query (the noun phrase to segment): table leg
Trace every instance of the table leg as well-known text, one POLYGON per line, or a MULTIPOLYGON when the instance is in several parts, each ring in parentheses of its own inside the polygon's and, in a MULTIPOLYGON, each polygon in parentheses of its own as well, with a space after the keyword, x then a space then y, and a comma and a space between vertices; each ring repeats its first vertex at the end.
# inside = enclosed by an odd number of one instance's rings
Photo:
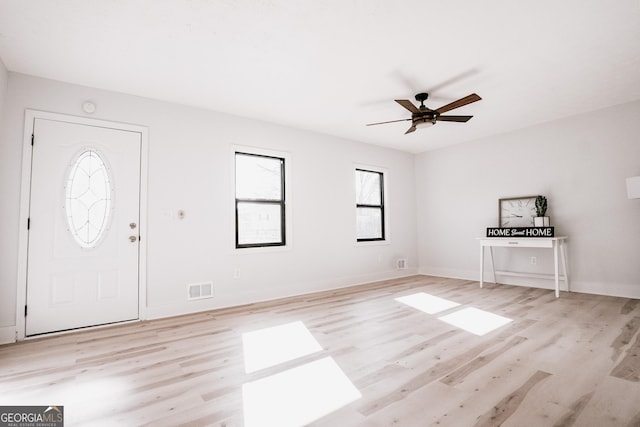
POLYGON ((561 252, 561 257, 563 268, 565 278, 565 282, 567 289, 567 291, 570 291, 569 278, 569 273, 567 267, 566 250, 564 241, 563 241, 559 244, 561 244, 560 248, 561 252))
POLYGON ((555 295, 557 299, 559 296, 559 279, 558 258, 558 242, 554 240, 553 244, 554 256, 554 263, 555 285, 555 295))
POLYGON ((480 282, 480 288, 484 287, 483 286, 484 266, 484 247, 481 243, 480 248, 480 279, 479 284, 480 282))
POLYGON ((490 246, 489 249, 490 250, 491 264, 493 276, 494 283, 497 284, 497 280, 496 276, 494 260, 493 251, 493 247, 490 246))

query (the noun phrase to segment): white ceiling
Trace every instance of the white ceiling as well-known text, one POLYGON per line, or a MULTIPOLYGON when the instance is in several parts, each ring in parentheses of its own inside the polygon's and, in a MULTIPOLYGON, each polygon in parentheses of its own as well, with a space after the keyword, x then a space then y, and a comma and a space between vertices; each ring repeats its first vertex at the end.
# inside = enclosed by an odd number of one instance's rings
POLYGON ((195 106, 408 151, 415 153, 502 133, 546 121, 640 99, 640 2, 636 0, 541 0, 533 2, 502 0, 468 1, 393 0, 0 0, 0 55, 8 70, 67 82, 195 106), (448 113, 475 115, 468 123, 439 122, 436 126, 405 135, 409 122, 367 127, 366 123, 406 118, 410 114, 392 100, 413 99, 415 94, 424 90, 431 94, 426 104, 433 109, 474 92, 484 99, 448 113))

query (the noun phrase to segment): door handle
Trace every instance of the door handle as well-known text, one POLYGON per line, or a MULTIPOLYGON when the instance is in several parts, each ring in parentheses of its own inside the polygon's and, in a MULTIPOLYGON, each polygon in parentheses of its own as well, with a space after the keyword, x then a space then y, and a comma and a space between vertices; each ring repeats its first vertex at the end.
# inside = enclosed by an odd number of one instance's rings
POLYGON ((130 242, 134 243, 135 242, 136 242, 138 238, 137 237, 137 236, 132 235, 130 236, 129 237, 130 242))

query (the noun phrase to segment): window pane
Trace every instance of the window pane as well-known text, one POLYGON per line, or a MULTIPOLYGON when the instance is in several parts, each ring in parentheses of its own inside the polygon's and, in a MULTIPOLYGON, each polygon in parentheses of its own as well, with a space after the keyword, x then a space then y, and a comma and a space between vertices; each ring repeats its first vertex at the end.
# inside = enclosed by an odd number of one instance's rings
POLYGON ((236 153, 236 198, 243 199, 282 200, 282 171, 283 163, 282 159, 269 157, 236 153))
POLYGON ((382 239, 382 208, 367 208, 359 207, 357 210, 357 239, 382 239))
POLYGON ((237 229, 238 235, 238 245, 264 244, 275 243, 282 243, 282 213, 280 204, 241 202, 237 202, 238 218, 237 229))
POLYGON ((356 204, 381 205, 381 174, 379 173, 359 170, 356 170, 356 204))
POLYGON ((91 248, 96 246, 106 231, 111 211, 111 196, 112 190, 109 177, 105 163, 97 152, 92 150, 82 152, 73 165, 65 184, 65 206, 69 230, 78 244, 84 248, 91 248))

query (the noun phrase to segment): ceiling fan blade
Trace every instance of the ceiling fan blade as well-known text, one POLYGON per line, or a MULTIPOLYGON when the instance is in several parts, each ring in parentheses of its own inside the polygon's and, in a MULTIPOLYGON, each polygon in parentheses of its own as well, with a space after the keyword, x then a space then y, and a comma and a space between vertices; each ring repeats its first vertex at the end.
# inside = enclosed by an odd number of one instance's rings
POLYGON ((458 108, 471 103, 478 101, 482 99, 481 97, 474 93, 451 103, 441 107, 435 110, 440 114, 453 109, 458 108))
POLYGON ((420 111, 411 101, 407 100, 395 100, 395 102, 396 102, 408 110, 412 113, 420 113, 420 111))
POLYGON ((462 122, 466 122, 472 118, 474 116, 438 116, 436 120, 439 121, 462 122))
POLYGON ((399 122, 413 120, 409 118, 405 119, 402 119, 389 121, 381 122, 366 124, 366 126, 370 126, 383 124, 399 122))
POLYGON ((409 133, 414 132, 416 130, 416 126, 414 125, 412 125, 405 133, 405 135, 409 133))

